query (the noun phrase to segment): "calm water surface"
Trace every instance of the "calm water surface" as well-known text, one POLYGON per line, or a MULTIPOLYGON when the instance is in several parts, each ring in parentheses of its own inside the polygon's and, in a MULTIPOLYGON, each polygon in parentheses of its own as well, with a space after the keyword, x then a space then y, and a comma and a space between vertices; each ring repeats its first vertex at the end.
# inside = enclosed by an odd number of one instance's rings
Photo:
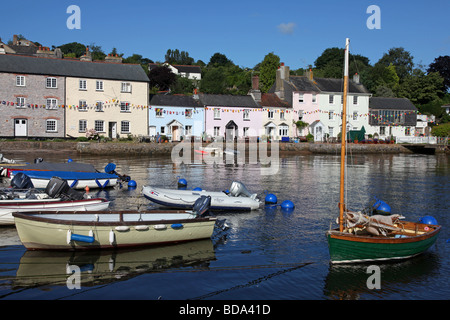
POLYGON ((424 215, 433 215, 443 227, 436 244, 424 255, 401 262, 379 264, 381 271, 381 289, 367 289, 367 265, 330 266, 325 232, 335 220, 338 213, 339 156, 330 155, 303 155, 282 157, 278 174, 261 176, 259 165, 174 165, 169 157, 97 157, 72 154, 27 154, 16 158, 31 162, 37 156, 49 161, 65 162, 69 157, 76 161, 94 164, 100 171, 111 161, 117 165, 117 172, 128 175, 137 182, 137 188, 129 191, 128 187, 99 191, 97 195, 113 199, 111 209, 156 208, 139 194, 141 187, 148 184, 176 188, 177 176, 188 180, 188 188, 227 190, 233 180, 242 181, 251 192, 260 194, 264 198, 266 191, 275 194, 280 204, 284 199, 293 201, 296 209, 285 213, 280 207, 262 208, 258 211, 215 214, 226 219, 231 228, 225 232, 215 234, 212 239, 185 244, 126 251, 110 252, 106 251, 71 253, 27 252, 21 244, 14 228, 0 228, 0 300, 33 299, 86 299, 241 300, 303 300, 350 299, 373 300, 398 299, 450 299, 449 264, 450 238, 449 232, 450 174, 450 157, 443 155, 434 156, 416 155, 357 155, 349 159, 348 182, 349 207, 356 209, 364 207, 376 196, 390 204, 394 213, 401 213, 414 222, 424 215), (82 272, 80 289, 68 289, 66 265, 78 265, 82 272))

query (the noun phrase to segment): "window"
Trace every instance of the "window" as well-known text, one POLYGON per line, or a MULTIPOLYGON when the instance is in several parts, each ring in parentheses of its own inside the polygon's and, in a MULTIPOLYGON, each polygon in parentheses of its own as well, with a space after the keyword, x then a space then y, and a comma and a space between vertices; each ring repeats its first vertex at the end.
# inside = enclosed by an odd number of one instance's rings
POLYGON ((285 120, 285 112, 282 110, 280 110, 280 120, 285 120))
POLYGON ((315 103, 316 101, 316 94, 313 94, 312 97, 312 102, 315 103))
POLYGON ((185 135, 192 135, 192 125, 186 125, 185 128, 185 135))
POLYGON ((87 120, 79 120, 79 132, 86 132, 87 128, 87 120))
POLYGON ((96 84, 96 91, 103 91, 103 81, 98 81, 97 79, 96 84))
POLYGON ((53 98, 47 98, 46 101, 46 109, 57 109, 58 107, 58 100, 53 98))
POLYGON ((104 127, 104 121, 102 120, 95 120, 94 127, 95 131, 100 132, 105 132, 104 127))
POLYGON ((329 104, 334 104, 334 95, 331 95, 330 93, 329 98, 329 104))
POLYGON ((52 77, 48 77, 47 79, 46 77, 46 88, 57 88, 57 79, 52 77))
POLYGON ((57 120, 53 119, 47 119, 46 122, 46 132, 57 132, 57 120))
POLYGON ((272 110, 268 110, 268 117, 269 119, 273 119, 274 115, 274 111, 272 110))
POLYGON ((243 114, 243 120, 250 120, 250 119, 249 115, 250 111, 249 109, 244 109, 243 114))
POLYGON ((410 136, 411 134, 411 127, 406 127, 405 130, 405 136, 410 136))
POLYGON ((25 76, 16 76, 16 86, 25 86, 25 76))
POLYGON ((123 112, 130 112, 130 104, 127 102, 121 102, 120 107, 120 111, 123 112))
POLYGON ((354 95, 356 96, 353 96, 353 103, 354 105, 358 105, 358 96, 354 95))
POLYGON ((305 112, 303 110, 299 110, 298 112, 299 118, 299 120, 302 120, 303 116, 303 112, 305 112))
POLYGON ((299 102, 302 103, 304 102, 304 98, 303 94, 299 94, 299 102))
POLYGON ((85 100, 81 100, 79 101, 78 110, 83 112, 87 111, 87 104, 85 100))
POLYGON ((279 128, 279 135, 282 136, 288 136, 288 133, 289 127, 285 125, 280 125, 279 128))
POLYGON ((353 120, 358 120, 358 113, 359 112, 355 111, 353 113, 353 120))
POLYGON ((85 80, 81 80, 80 78, 79 83, 79 90, 87 90, 87 81, 85 80))
POLYGON ((160 132, 162 133, 160 134, 165 134, 165 126, 161 126, 160 132))
POLYGON ((329 120, 333 120, 334 118, 334 113, 331 109, 329 112, 329 120))
POLYGON ((130 93, 131 93, 131 83, 129 82, 122 82, 121 85, 121 92, 130 93))
POLYGON ((380 127, 380 135, 384 136, 386 133, 386 127, 380 127))
POLYGON ((243 136, 246 137, 248 136, 249 127, 243 127, 243 136))
POLYGON ((130 122, 128 121, 121 121, 121 133, 130 133, 130 122))
POLYGON ((328 127, 328 132, 330 137, 333 137, 333 127, 328 127))
POLYGON ((24 108, 25 106, 25 97, 18 97, 17 96, 16 101, 17 108, 24 108))
POLYGON ((98 101, 96 102, 95 111, 98 112, 103 112, 103 103, 102 101, 98 101))
POLYGON ((163 117, 163 109, 161 108, 156 108, 155 111, 155 116, 158 117, 163 117))
POLYGON ((220 127, 216 126, 215 128, 214 126, 214 136, 219 136, 220 132, 220 127))
POLYGON ((341 94, 341 104, 343 104, 344 98, 343 94, 342 96, 341 94))
POLYGON ((214 119, 220 119, 220 108, 214 108, 214 119))
POLYGON ((185 117, 188 118, 192 118, 192 109, 185 109, 185 117))

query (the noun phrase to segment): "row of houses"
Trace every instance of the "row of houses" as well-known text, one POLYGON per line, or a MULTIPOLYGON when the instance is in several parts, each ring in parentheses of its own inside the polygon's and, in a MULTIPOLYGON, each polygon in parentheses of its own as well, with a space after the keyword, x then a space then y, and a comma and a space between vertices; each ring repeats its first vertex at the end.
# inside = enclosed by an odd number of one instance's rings
MULTIPOLYGON (((131 136, 149 136, 164 135, 175 141, 194 136, 214 138, 268 137, 278 140, 289 140, 312 133, 315 141, 338 137, 340 131, 343 81, 339 79, 315 78, 310 71, 304 76, 290 76, 288 67, 283 64, 277 71, 276 81, 268 93, 260 93, 258 76, 253 77, 252 88, 248 94, 243 96, 204 94, 196 92, 192 95, 149 94, 149 78, 140 65, 122 64, 120 58, 109 56, 102 62, 92 61, 89 51, 79 59, 44 57, 6 53, 0 55, 0 137, 58 138, 74 138, 84 136, 93 130, 99 134, 113 139, 131 136), (295 124, 300 120, 309 125, 299 130, 295 124)), ((426 127, 417 122, 417 109, 408 99, 402 99, 373 97, 355 76, 349 83, 347 127, 353 131, 364 129, 366 133, 382 138, 390 136, 412 136, 426 133, 426 127)), ((194 76, 189 70, 174 66, 183 75, 199 81, 201 74, 194 76)))

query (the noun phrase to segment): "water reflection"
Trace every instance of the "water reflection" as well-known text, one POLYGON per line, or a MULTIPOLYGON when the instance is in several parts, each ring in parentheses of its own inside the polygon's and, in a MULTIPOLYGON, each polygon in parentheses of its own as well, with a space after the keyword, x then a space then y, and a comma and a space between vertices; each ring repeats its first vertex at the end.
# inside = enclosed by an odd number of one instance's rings
POLYGON ((212 241, 208 239, 187 243, 130 250, 121 250, 113 251, 105 250, 66 252, 40 251, 26 251, 21 258, 16 276, 10 283, 13 290, 26 287, 67 286, 74 266, 78 267, 81 272, 79 276, 81 287, 89 287, 119 281, 125 281, 144 273, 165 272, 176 269, 185 268, 200 270, 208 269, 210 261, 215 260, 215 255, 212 241))

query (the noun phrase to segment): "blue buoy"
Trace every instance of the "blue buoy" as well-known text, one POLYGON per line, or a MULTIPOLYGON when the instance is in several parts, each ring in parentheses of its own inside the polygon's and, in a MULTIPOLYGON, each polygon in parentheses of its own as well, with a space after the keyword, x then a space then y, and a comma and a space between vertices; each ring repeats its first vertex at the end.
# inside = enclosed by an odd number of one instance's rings
POLYGON ((188 187, 187 186, 187 181, 184 179, 179 179, 178 182, 178 188, 188 187))
POLYGON ((137 185, 136 181, 132 180, 131 179, 128 183, 128 187, 130 187, 135 188, 137 185))
POLYGON ((420 223, 432 225, 436 225, 438 224, 436 219, 434 217, 430 216, 425 216, 420 219, 420 223))
POLYGON ((277 202, 277 197, 273 194, 270 193, 266 195, 265 199, 265 203, 268 204, 276 204, 277 202))
POLYGON ((197 187, 192 190, 194 191, 201 191, 203 190, 199 187, 197 187))
POLYGON ((93 243, 95 240, 93 236, 88 236, 76 234, 72 234, 71 236, 71 240, 76 241, 89 243, 93 243))
POLYGON ((286 200, 282 202, 281 207, 282 209, 287 210, 291 210, 295 208, 294 204, 293 202, 289 200, 286 200))
POLYGON ((70 157, 67 161, 69 163, 73 161, 70 157))
POLYGON ((375 198, 377 201, 374 203, 373 208, 377 213, 383 214, 390 215, 391 211, 391 207, 388 204, 381 200, 379 200, 375 198))

